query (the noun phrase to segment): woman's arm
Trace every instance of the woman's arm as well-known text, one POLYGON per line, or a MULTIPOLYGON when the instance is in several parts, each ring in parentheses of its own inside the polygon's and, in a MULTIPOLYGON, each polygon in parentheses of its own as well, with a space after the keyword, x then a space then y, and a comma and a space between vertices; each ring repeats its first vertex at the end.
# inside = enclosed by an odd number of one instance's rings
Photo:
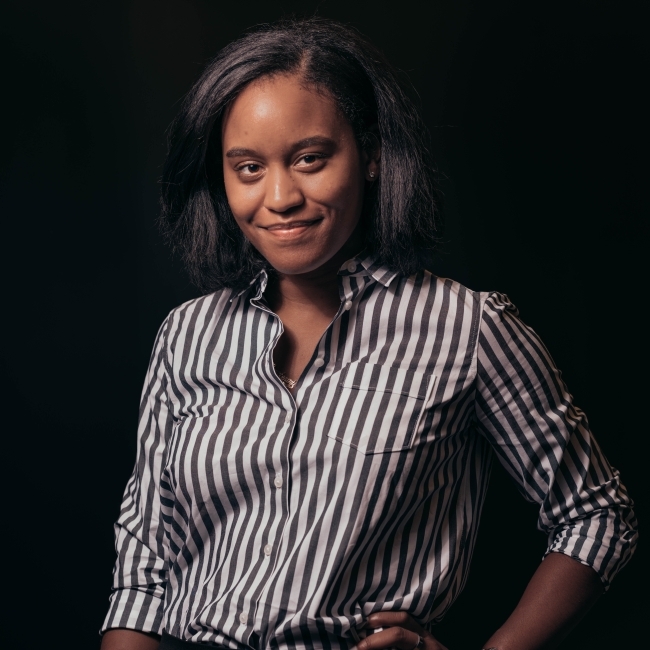
POLYGON ((108 631, 104 634, 102 639, 101 650, 155 650, 159 647, 160 639, 158 635, 148 634, 131 630, 123 629, 114 629, 108 631))
MULTIPOLYGON (((516 608, 504 624, 482 647, 500 650, 549 650, 557 645, 579 621, 603 592, 603 585, 598 575, 594 570, 567 556, 559 553, 550 553, 543 561, 533 576, 516 608)), ((357 650, 383 650, 397 647, 401 650, 415 650, 420 636, 422 640, 419 650, 447 650, 437 640, 403 612, 380 612, 370 616, 366 624, 369 629, 384 628, 381 632, 372 634, 358 643, 357 650)))
MULTIPOLYGON (((615 469, 610 466, 592 436, 584 413, 575 407, 549 354, 535 333, 518 319, 516 309, 504 295, 491 294, 486 301, 478 344, 477 391, 476 395, 477 429, 491 444, 499 460, 513 478, 524 498, 540 505, 538 527, 548 534, 549 544, 546 556, 531 580, 514 612, 483 647, 501 650, 534 650, 554 647, 582 617, 632 555, 637 539, 636 522, 631 501, 615 469)), ((413 649, 421 635, 426 650, 441 650, 442 646, 403 611, 372 614, 368 620, 368 628, 389 627, 357 644, 360 650, 387 648, 413 649)), ((486 599, 491 585, 485 585, 486 599)))
MULTIPOLYGON (((160 634, 162 629, 164 597, 167 581, 167 561, 161 497, 161 476, 174 423, 169 396, 170 376, 167 365, 167 336, 173 322, 173 311, 160 328, 145 381, 140 408, 138 432, 137 457, 134 469, 125 489, 120 515, 115 527, 117 559, 115 567, 109 610, 101 631, 119 630, 119 634, 111 632, 104 643, 113 643, 125 638, 126 630, 148 634, 160 634)), ((130 644, 116 647, 131 648, 130 644)), ((143 643, 152 641, 149 637, 143 643)))
POLYGON ((594 570, 563 554, 551 552, 542 562, 530 581, 516 608, 501 628, 484 644, 484 648, 496 648, 500 650, 537 650, 554 648, 578 622, 604 591, 602 583, 598 575, 594 570))

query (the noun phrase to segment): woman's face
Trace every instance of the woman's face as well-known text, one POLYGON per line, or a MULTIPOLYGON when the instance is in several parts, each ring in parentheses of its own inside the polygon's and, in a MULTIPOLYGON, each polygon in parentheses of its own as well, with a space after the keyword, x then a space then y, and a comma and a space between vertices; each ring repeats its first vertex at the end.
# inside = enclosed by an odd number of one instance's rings
POLYGON ((328 95, 303 86, 298 76, 281 75, 253 82, 242 91, 224 116, 222 131, 223 168, 227 199, 237 223, 253 246, 281 273, 290 275, 306 273, 317 269, 333 258, 349 239, 359 221, 365 185, 372 172, 377 173, 377 162, 360 151, 351 126, 328 95))

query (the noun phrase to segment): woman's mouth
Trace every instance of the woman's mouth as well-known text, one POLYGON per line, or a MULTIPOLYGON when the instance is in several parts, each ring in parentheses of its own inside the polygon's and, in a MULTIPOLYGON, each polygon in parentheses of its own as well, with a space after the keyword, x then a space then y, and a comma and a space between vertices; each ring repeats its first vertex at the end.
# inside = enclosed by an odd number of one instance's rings
POLYGON ((297 237, 322 222, 322 218, 316 218, 318 219, 302 220, 295 220, 284 222, 275 223, 267 226, 260 227, 279 239, 291 239, 297 237))

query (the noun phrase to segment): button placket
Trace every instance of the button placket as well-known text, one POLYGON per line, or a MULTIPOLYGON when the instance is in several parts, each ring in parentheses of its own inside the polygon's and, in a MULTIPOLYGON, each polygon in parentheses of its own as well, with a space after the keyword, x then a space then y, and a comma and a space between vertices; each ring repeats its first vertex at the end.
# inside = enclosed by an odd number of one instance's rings
MULTIPOLYGON (((277 569, 277 564, 281 554, 282 540, 290 520, 289 509, 289 495, 287 490, 279 490, 285 484, 281 473, 276 473, 271 484, 278 489, 277 497, 283 506, 278 510, 276 519, 267 523, 265 532, 261 531, 261 541, 258 537, 258 543, 263 542, 264 538, 273 540, 273 544, 265 543, 261 550, 261 569, 270 582, 277 569), (276 531, 280 531, 279 537, 276 531)), ((277 422, 280 436, 292 435, 292 424, 298 420, 296 403, 293 396, 289 393, 288 398, 290 404, 286 410, 284 420, 280 414, 277 422)), ((250 613, 242 612, 236 617, 242 625, 249 626, 256 631, 258 624, 258 612, 260 600, 265 592, 261 591, 257 597, 250 601, 250 613)), ((256 298, 250 301, 253 305, 277 321, 278 327, 277 331, 272 333, 276 343, 284 331, 283 325, 279 317, 261 301, 263 289, 256 298)), ((281 469, 282 463, 279 458, 274 457, 274 461, 279 461, 275 466, 281 469)), ((269 360, 272 368, 273 361, 271 353, 269 360)), ((285 455, 285 460, 288 465, 289 456, 285 455)), ((270 485, 272 473, 268 480, 270 485)))

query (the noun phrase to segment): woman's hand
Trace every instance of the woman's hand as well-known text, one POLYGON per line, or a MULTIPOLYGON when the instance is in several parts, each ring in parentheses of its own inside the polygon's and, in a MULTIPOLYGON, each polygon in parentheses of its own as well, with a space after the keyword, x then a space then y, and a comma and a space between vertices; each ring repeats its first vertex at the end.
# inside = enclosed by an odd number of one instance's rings
POLYGON ((356 650, 379 650, 383 649, 416 650, 448 650, 428 632, 423 628, 406 612, 375 612, 369 616, 364 627, 368 629, 384 628, 380 631, 369 635, 355 646, 356 650))

